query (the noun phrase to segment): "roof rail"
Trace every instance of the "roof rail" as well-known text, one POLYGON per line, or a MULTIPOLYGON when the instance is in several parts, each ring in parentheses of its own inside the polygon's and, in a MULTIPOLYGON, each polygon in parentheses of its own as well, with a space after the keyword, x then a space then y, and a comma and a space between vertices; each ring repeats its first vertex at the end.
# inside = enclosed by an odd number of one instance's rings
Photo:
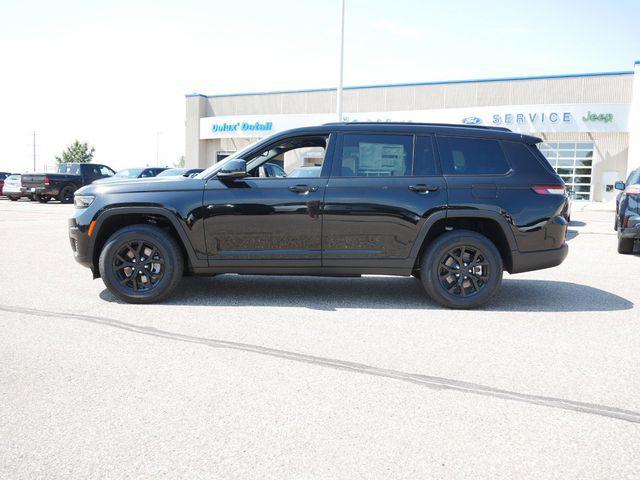
POLYGON ((457 124, 439 123, 417 122, 386 121, 379 121, 359 122, 328 122, 323 125, 378 125, 382 124, 391 125, 403 125, 426 126, 449 127, 492 130, 512 132, 509 128, 496 126, 477 125, 457 124))

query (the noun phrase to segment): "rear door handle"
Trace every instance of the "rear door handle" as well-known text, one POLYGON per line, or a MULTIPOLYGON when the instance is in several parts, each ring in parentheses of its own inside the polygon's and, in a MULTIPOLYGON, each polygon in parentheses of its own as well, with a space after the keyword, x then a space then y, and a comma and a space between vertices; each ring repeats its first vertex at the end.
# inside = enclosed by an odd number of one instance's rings
POLYGON ((417 193, 427 193, 438 190, 439 187, 434 185, 417 184, 415 185, 410 185, 408 186, 409 190, 410 190, 417 193))
POLYGON ((296 193, 300 193, 305 194, 310 192, 314 192, 318 190, 318 186, 299 185, 296 185, 288 187, 289 191, 296 193))

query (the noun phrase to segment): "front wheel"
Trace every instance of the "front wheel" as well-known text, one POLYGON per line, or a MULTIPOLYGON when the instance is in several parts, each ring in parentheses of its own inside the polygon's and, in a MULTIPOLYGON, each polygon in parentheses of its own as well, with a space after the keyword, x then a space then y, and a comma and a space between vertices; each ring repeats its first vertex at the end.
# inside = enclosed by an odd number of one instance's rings
POLYGON ((183 258, 181 249, 170 234, 159 228, 147 225, 132 225, 117 231, 108 239, 99 257, 99 268, 102 279, 109 291, 122 300, 129 303, 151 303, 160 301, 170 295, 179 283, 183 273, 183 258))
POLYGON ((434 240, 423 257, 421 265, 421 280, 426 291, 432 299, 446 307, 460 309, 468 309, 477 307, 489 301, 499 288, 501 284, 503 273, 503 264, 501 256, 494 244, 486 237, 474 231, 460 230, 445 233, 434 240))

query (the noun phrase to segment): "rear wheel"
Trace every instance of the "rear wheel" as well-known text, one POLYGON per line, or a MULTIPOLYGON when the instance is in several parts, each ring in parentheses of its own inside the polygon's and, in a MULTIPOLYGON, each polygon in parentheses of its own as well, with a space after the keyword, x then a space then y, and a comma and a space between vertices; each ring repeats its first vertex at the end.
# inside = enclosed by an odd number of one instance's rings
POLYGON ((40 203, 45 203, 49 202, 50 198, 49 196, 37 194, 34 197, 36 201, 37 201, 40 203))
POLYGON ((634 239, 625 238, 621 238, 619 239, 618 240, 618 253, 623 254, 629 254, 633 253, 634 243, 634 239))
POLYGON ((99 263, 100 274, 107 288, 118 298, 129 303, 147 303, 158 302, 170 295, 179 283, 183 273, 183 260, 182 251, 172 236, 159 228, 147 225, 133 225, 119 230, 109 238, 100 254, 99 263))
POLYGON ((58 198, 60 202, 65 204, 72 203, 74 199, 74 195, 75 189, 74 187, 70 185, 66 185, 61 189, 59 193, 58 198))
POLYGON ((449 308, 466 309, 477 307, 487 302, 497 291, 501 284, 503 272, 503 263, 499 252, 493 243, 486 237, 476 232, 464 230, 446 232, 434 240, 423 257, 421 265, 421 280, 426 291, 435 301, 449 308))
POLYGON ((9 200, 12 201, 17 201, 18 199, 18 197, 10 196, 8 196, 9 200))

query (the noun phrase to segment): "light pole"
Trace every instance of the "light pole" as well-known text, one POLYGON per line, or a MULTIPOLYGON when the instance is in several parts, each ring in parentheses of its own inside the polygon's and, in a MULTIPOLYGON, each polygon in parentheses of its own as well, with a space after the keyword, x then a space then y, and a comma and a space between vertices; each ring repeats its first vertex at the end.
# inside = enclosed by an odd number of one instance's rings
POLYGON ((156 133, 156 166, 160 166, 159 163, 159 139, 162 132, 158 131, 156 133))
POLYGON ((340 21, 339 55, 339 74, 336 101, 336 110, 338 121, 342 121, 343 105, 343 73, 344 51, 344 34, 345 12, 345 0, 341 0, 340 21))

